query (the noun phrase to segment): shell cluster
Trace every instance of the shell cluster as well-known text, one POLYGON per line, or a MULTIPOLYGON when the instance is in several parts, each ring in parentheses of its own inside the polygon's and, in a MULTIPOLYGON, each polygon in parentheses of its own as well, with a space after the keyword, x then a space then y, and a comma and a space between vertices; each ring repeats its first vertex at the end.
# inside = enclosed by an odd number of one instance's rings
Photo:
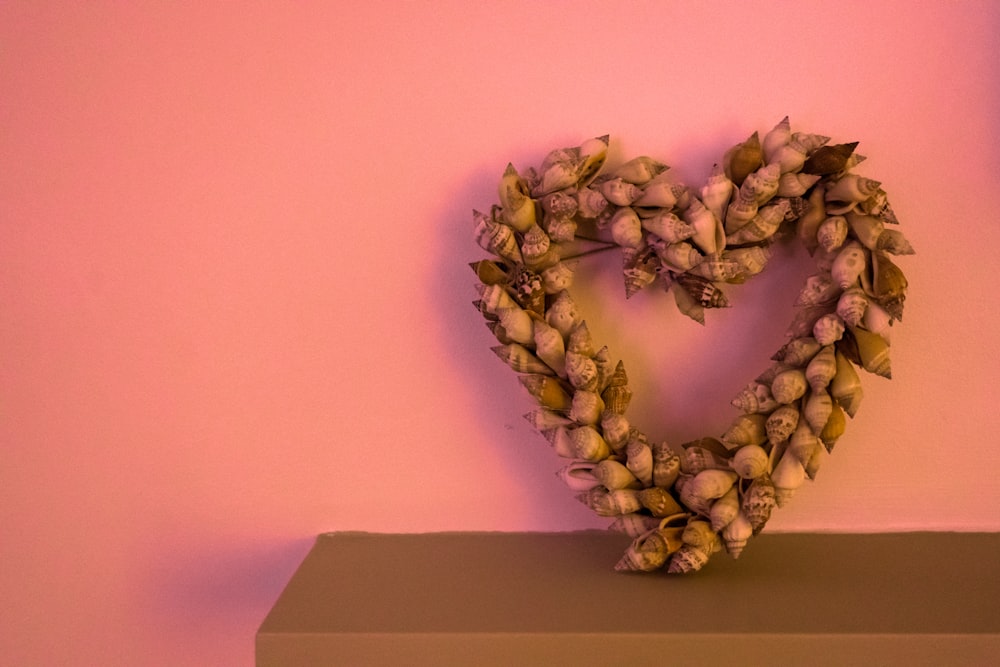
POLYGON ((612 518, 611 528, 633 537, 616 570, 685 573, 698 570, 719 550, 738 558, 750 538, 762 531, 774 508, 783 506, 807 478, 811 480, 858 410, 862 396, 859 369, 890 378, 890 328, 901 317, 908 283, 892 257, 915 252, 894 226, 898 222, 879 182, 852 172, 864 158, 855 152, 857 142, 831 145, 828 136, 792 131, 787 116, 762 138, 756 132, 726 153, 701 188, 694 189, 670 180, 667 165, 644 155, 607 170, 607 135, 547 154, 540 167, 519 171, 509 164, 499 181, 499 202, 487 213, 473 211, 475 239, 493 257, 473 262, 479 298, 473 303, 497 339, 494 353, 515 371, 539 406, 525 417, 568 462, 557 474, 598 515, 612 518), (725 433, 676 446, 655 442, 630 424, 626 414, 633 393, 623 363, 595 343, 569 291, 583 255, 620 247, 626 298, 654 284, 673 292, 679 311, 704 325, 706 310, 730 305, 723 286, 743 282, 765 269, 773 242, 796 236, 815 258, 816 273, 808 278, 797 300, 797 313, 772 364, 731 401, 739 413, 725 433))

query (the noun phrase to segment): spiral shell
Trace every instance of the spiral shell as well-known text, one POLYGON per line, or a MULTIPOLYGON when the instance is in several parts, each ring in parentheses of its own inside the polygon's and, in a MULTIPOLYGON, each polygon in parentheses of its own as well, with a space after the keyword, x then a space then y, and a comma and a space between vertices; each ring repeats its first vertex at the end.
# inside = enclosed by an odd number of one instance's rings
POLYGON ((577 491, 587 491, 599 485, 600 481, 594 476, 593 471, 596 463, 585 461, 575 461, 562 468, 557 472, 557 476, 572 490, 577 491))
POLYGON ((841 339, 845 330, 844 324, 837 313, 829 313, 819 318, 813 326, 813 334, 815 339, 819 344, 824 346, 832 344, 841 339))
POLYGON ((653 483, 658 487, 667 489, 672 487, 679 476, 681 460, 679 456, 665 443, 653 443, 651 447, 653 454, 653 483))
POLYGON ((738 449, 733 456, 731 462, 732 469, 743 479, 751 480, 761 476, 768 471, 768 454, 760 445, 747 445, 738 449))
POLYGON ((791 137, 791 133, 789 117, 785 116, 782 120, 777 123, 765 136, 762 142, 762 150, 764 159, 768 163, 772 163, 780 150, 789 143, 791 137))
POLYGON ((571 406, 571 399, 569 395, 559 382, 551 376, 535 374, 518 376, 519 381, 541 406, 556 411, 567 411, 571 406))
POLYGON ((726 152, 723 158, 723 167, 725 175, 737 186, 741 185, 747 176, 759 167, 763 158, 763 152, 758 133, 754 132, 747 140, 734 146, 726 152))
POLYGON ((857 283, 867 265, 866 255, 860 243, 852 240, 844 245, 834 259, 831 269, 831 275, 834 283, 842 289, 847 289, 857 283))
POLYGON ((773 509, 776 505, 776 492, 774 484, 768 475, 764 474, 758 477, 751 483, 743 497, 741 511, 751 525, 753 534, 758 534, 769 519, 773 509))
POLYGON ((667 210, 659 212, 653 216, 641 220, 641 226, 645 229, 668 243, 675 243, 689 239, 695 234, 695 228, 682 220, 675 214, 667 210))
POLYGON ((492 351, 503 361, 515 371, 521 373, 534 373, 548 375, 555 375, 554 371, 522 345, 515 343, 491 347, 492 351))
POLYGON ((598 394, 592 391, 578 390, 572 394, 571 404, 568 416, 579 424, 590 425, 594 425, 598 423, 605 408, 604 402, 598 394))
POLYGON ((725 547, 730 556, 735 559, 739 558, 748 541, 752 534, 753 529, 745 514, 739 512, 733 520, 722 529, 721 534, 725 547))
POLYGON ((717 531, 721 530, 735 519, 740 510, 740 503, 738 491, 736 486, 734 486, 722 496, 712 503, 710 510, 710 516, 711 526, 713 530, 717 531))
POLYGON ((722 437, 722 441, 729 447, 744 447, 748 445, 762 445, 767 439, 765 428, 766 418, 764 414, 754 413, 752 414, 743 414, 736 417, 722 437))
POLYGON ((611 453, 610 448, 597 430, 587 424, 573 429, 566 429, 566 434, 569 439, 576 458, 591 461, 600 461, 608 457, 611 453))
POLYGON ((607 409, 618 414, 624 414, 631 400, 633 392, 628 387, 628 378, 622 361, 619 361, 615 368, 609 384, 602 393, 607 409))
POLYGON ((777 507, 783 507, 799 487, 803 484, 806 477, 805 469, 799 459, 786 452, 779 460, 771 475, 771 480, 775 488, 775 499, 777 507))
POLYGON ((830 383, 836 372, 836 360, 835 349, 833 345, 827 345, 818 352, 809 363, 806 368, 806 378, 812 391, 818 391, 826 388, 830 383))
POLYGON ((642 193, 632 204, 638 207, 653 207, 667 209, 677 206, 685 196, 687 190, 684 186, 671 182, 664 171, 642 186, 642 193))
POLYGON ((565 365, 567 378, 574 389, 580 389, 592 392, 596 390, 598 381, 596 364, 593 359, 585 355, 575 352, 567 351, 565 357, 565 365))
POLYGON ((474 210, 473 215, 475 226, 474 236, 478 244, 485 250, 495 255, 514 263, 522 263, 523 259, 517 240, 511 227, 496 221, 492 217, 478 211, 474 210))
MULTIPOLYGON (((614 518, 609 525, 609 530, 624 533, 632 537, 638 537, 646 534, 653 530, 657 529, 662 519, 643 513, 631 513, 629 514, 621 515, 614 518)), ((679 546, 679 536, 677 540, 679 546)))
POLYGON ((750 384, 742 390, 732 399, 731 404, 738 409, 746 413, 766 413, 776 408, 779 404, 774 399, 770 389, 769 385, 758 382, 750 383, 750 384))
POLYGON ((766 429, 768 440, 773 444, 777 444, 787 440, 794 431, 799 421, 800 415, 798 408, 792 405, 782 405, 768 416, 766 424, 766 429))
POLYGON ((642 190, 636 186, 628 182, 621 178, 611 178, 598 183, 597 187, 602 195, 612 204, 623 207, 629 206, 642 195, 642 190))
POLYGON ((654 486, 642 489, 638 493, 638 499, 642 506, 646 508, 654 517, 668 517, 683 512, 683 509, 669 491, 659 486, 654 486))
POLYGON ((634 513, 639 510, 641 506, 638 500, 638 491, 631 489, 619 489, 610 491, 599 486, 576 496, 579 500, 592 509, 598 516, 611 517, 634 513))
POLYGON ((561 290, 546 310, 545 322, 556 329, 564 337, 568 337, 574 327, 582 321, 575 303, 567 290, 561 290))
POLYGON ((773 236, 783 222, 790 206, 788 199, 780 199, 778 203, 762 206, 756 215, 749 222, 732 233, 726 236, 726 245, 741 245, 741 244, 762 242, 773 236))
POLYGON ((894 319, 902 320, 903 306, 906 297, 907 281, 902 271, 884 254, 875 252, 872 256, 874 278, 872 285, 875 299, 894 319))
POLYGON ((619 572, 640 571, 651 571, 661 568, 670 556, 678 550, 683 544, 679 538, 680 529, 676 528, 660 529, 656 528, 635 539, 617 564, 614 569, 619 572))
POLYGON ((777 374, 771 385, 772 394, 777 402, 781 404, 789 404, 803 396, 808 386, 805 374, 801 369, 788 369, 777 374))
POLYGON ((882 337, 861 328, 856 327, 849 329, 856 343, 858 353, 861 363, 865 370, 891 380, 891 365, 889 353, 889 346, 882 337))
POLYGON ((518 173, 512 164, 508 164, 502 176, 498 189, 504 220, 514 229, 521 232, 525 232, 536 223, 535 202, 530 196, 526 182, 518 173))
POLYGON ((601 485, 610 490, 633 488, 640 488, 640 482, 625 465, 612 459, 604 459, 595 465, 592 471, 593 475, 601 485))
POLYGON ((631 433, 630 425, 627 419, 622 415, 606 409, 601 416, 600 426, 603 436, 608 444, 615 452, 619 452, 625 447, 629 440, 631 433))
POLYGON ((802 171, 807 174, 826 175, 832 175, 845 170, 849 168, 849 161, 859 142, 853 142, 845 144, 828 145, 818 148, 803 164, 802 171))
POLYGON ((631 473, 641 482, 644 487, 650 487, 653 483, 653 467, 654 463, 652 449, 648 443, 637 438, 628 442, 626 449, 626 466, 631 473))
POLYGON ((848 225, 845 216, 829 216, 820 225, 817 231, 817 240, 820 246, 829 253, 842 246, 846 240, 848 232, 848 225))
POLYGON ((542 321, 535 321, 533 325, 533 338, 536 355, 560 377, 566 377, 566 356, 565 343, 563 337, 558 330, 542 321))
POLYGON ((836 359, 836 373, 830 383, 829 388, 830 394, 843 408, 850 417, 854 418, 863 396, 863 392, 859 376, 851 363, 841 352, 837 351, 835 355, 836 359))

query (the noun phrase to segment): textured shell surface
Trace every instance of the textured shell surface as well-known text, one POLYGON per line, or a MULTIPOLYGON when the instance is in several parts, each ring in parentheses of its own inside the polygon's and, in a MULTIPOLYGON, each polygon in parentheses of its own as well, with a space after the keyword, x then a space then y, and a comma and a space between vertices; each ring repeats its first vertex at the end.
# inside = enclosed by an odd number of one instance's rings
POLYGON ((733 469, 741 478, 751 480, 760 476, 768 472, 768 453, 758 444, 744 446, 738 449, 733 456, 731 461, 731 465, 733 469))

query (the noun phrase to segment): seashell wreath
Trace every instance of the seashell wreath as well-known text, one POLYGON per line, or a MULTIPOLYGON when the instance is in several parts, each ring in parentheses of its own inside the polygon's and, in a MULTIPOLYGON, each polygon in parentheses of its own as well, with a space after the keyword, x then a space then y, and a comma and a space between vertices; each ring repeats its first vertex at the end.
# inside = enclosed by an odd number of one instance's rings
POLYGON ((491 349, 518 374, 521 383, 540 405, 525 417, 569 463, 557 474, 599 516, 614 517, 611 527, 634 538, 615 570, 693 572, 723 548, 736 559, 752 536, 762 531, 774 508, 783 506, 806 478, 814 478, 823 456, 831 451, 860 405, 862 388, 856 367, 890 378, 890 326, 901 317, 908 281, 890 257, 915 252, 901 233, 885 225, 898 223, 880 183, 850 171, 865 158, 855 153, 857 142, 829 146, 829 137, 792 131, 787 116, 760 140, 757 132, 728 151, 699 191, 671 181, 665 164, 643 155, 602 174, 608 147, 607 135, 549 153, 539 168, 520 173, 510 164, 499 182, 499 200, 488 214, 474 210, 475 240, 494 257, 470 263, 479 281, 477 307, 500 344, 491 349), (624 416, 633 394, 622 362, 613 363, 607 346, 597 348, 568 290, 582 255, 621 247, 626 298, 655 283, 672 292, 680 311, 703 325, 705 309, 729 306, 721 284, 743 282, 765 269, 775 239, 795 235, 815 258, 816 272, 805 281, 785 343, 771 359, 775 362, 731 401, 741 413, 719 438, 707 437, 674 448, 650 440, 624 416))

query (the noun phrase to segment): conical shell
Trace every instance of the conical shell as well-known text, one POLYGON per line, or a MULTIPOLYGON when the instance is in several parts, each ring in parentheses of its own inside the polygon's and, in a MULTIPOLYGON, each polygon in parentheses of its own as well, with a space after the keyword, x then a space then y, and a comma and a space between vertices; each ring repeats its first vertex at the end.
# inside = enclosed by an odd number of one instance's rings
POLYGON ((557 294, 562 291, 567 289, 572 285, 575 269, 578 264, 576 261, 570 262, 562 261, 554 265, 541 271, 540 273, 545 293, 550 295, 557 294))
POLYGON ((780 405, 774 399, 769 386, 760 382, 755 382, 750 384, 739 393, 731 402, 732 405, 745 413, 766 413, 771 411, 780 405))
POLYGON ((713 213, 696 197, 692 197, 687 208, 682 212, 682 218, 695 230, 691 240, 700 250, 706 254, 721 252, 725 246, 725 232, 721 220, 713 213))
POLYGON ((473 215, 475 226, 475 237, 477 242, 483 249, 516 264, 524 261, 512 228, 493 219, 484 213, 474 210, 473 215))
POLYGON ((735 277, 739 275, 743 268, 738 262, 730 259, 725 259, 716 254, 705 256, 705 259, 687 271, 691 275, 695 275, 711 281, 717 281, 732 282, 735 277))
POLYGON ((516 307, 498 308, 496 314, 508 337, 514 341, 530 347, 534 347, 534 321, 527 311, 515 306, 516 307))
POLYGON ((738 190, 727 206, 723 220, 724 224, 724 230, 728 236, 733 234, 752 220, 757 214, 759 210, 759 205, 755 197, 743 197, 742 190, 738 190))
POLYGON ((832 398, 827 391, 820 389, 821 390, 811 392, 803 407, 802 414, 814 433, 818 434, 823 429, 833 410, 833 402, 832 398))
POLYGON ((741 510, 749 522, 755 535, 759 533, 769 519, 773 509, 776 505, 776 491, 773 483, 769 476, 765 474, 758 477, 751 483, 743 497, 741 510))
POLYGON ((805 162, 802 168, 803 173, 821 175, 832 175, 847 169, 848 161, 859 142, 851 143, 823 146, 817 149, 805 162))
POLYGON ((836 313, 847 325, 857 327, 861 322, 868 304, 868 299, 863 290, 859 287, 853 287, 844 291, 841 295, 837 304, 836 313))
POLYGON ((820 176, 806 173, 796 173, 788 172, 781 175, 777 192, 778 196, 791 198, 794 197, 802 197, 820 180, 820 176))
POLYGON ((668 489, 673 486, 679 475, 681 461, 679 456, 665 443, 655 443, 651 445, 653 454, 653 483, 658 487, 668 489))
POLYGON ((853 203, 863 202, 874 194, 881 184, 876 181, 851 173, 847 173, 827 188, 825 195, 825 202, 853 203))
POLYGON ((790 117, 786 116, 766 134, 762 142, 762 150, 765 161, 769 163, 773 162, 780 149, 787 145, 791 138, 791 133, 789 118, 790 117))
POLYGON ((625 371, 623 362, 619 361, 616 367, 608 385, 602 393, 607 409, 618 414, 624 414, 627 409, 633 393, 628 387, 628 379, 625 371))
POLYGON ((587 491, 599 485, 601 482, 594 476, 593 471, 596 464, 593 462, 581 461, 577 461, 569 464, 558 471, 557 476, 571 489, 575 491, 587 491))
POLYGON ((763 152, 758 133, 754 132, 747 140, 732 147, 725 155, 723 159, 724 173, 736 186, 740 186, 748 175, 756 170, 761 164, 763 157, 763 152))
POLYGON ((746 516, 740 511, 733 520, 722 529, 721 534, 725 547, 730 556, 735 559, 739 558, 748 541, 752 534, 752 527, 746 516))
POLYGON ((558 331, 564 337, 568 337, 574 327, 582 321, 575 303, 568 291, 562 290, 551 303, 545 314, 545 319, 547 323, 558 331))
POLYGON ((738 282, 758 274, 765 268, 772 255, 770 248, 765 246, 751 246, 740 248, 728 249, 722 253, 723 259, 732 260, 738 264, 737 279, 730 282, 738 282))
POLYGON ((600 461, 608 457, 611 453, 610 448, 597 430, 588 425, 566 430, 577 459, 592 461, 600 461))
POLYGON ((711 504, 710 515, 711 526, 713 530, 719 531, 734 520, 739 512, 740 508, 740 502, 736 485, 711 504))
POLYGON ((600 516, 609 517, 624 515, 638 511, 641 506, 638 500, 637 491, 630 489, 620 489, 609 491, 599 486, 578 496, 580 500, 600 516))
POLYGON ((557 411, 568 411, 572 404, 572 399, 557 379, 546 375, 530 374, 523 375, 518 378, 521 383, 542 407, 557 411))
POLYGON ((717 550, 719 546, 719 540, 717 534, 712 529, 709 521, 698 519, 693 519, 688 521, 682 532, 681 538, 684 543, 693 546, 702 548, 711 553, 717 550))
POLYGON ((765 415, 757 413, 743 414, 736 417, 722 437, 722 441, 730 448, 752 445, 762 445, 767 439, 765 424, 767 419, 765 415))
POLYGON ((862 319, 862 324, 865 329, 880 336, 885 340, 888 345, 891 341, 891 328, 893 320, 889 313, 877 303, 869 302, 868 306, 862 319))
POLYGON ((817 241, 824 250, 831 252, 841 247, 846 240, 848 231, 847 219, 843 216, 829 216, 821 224, 817 231, 817 241))
POLYGON ((819 435, 820 439, 828 452, 832 452, 832 450, 837 441, 843 434, 846 429, 846 413, 839 403, 834 402, 832 408, 831 414, 819 435))
POLYGON ((633 206, 644 207, 651 207, 669 209, 678 205, 684 197, 686 193, 685 187, 670 181, 666 172, 662 172, 642 186, 642 194, 633 202, 633 206))
POLYGON ((581 160, 578 177, 578 185, 582 187, 590 183, 601 169, 606 159, 609 142, 609 135, 604 135, 599 137, 586 140, 580 145, 578 150, 581 160))
POLYGON ((817 391, 825 389, 830 383, 836 372, 836 360, 835 349, 833 345, 826 345, 813 358, 806 367, 806 377, 811 389, 817 391))
POLYGON ((873 253, 872 259, 874 276, 872 285, 875 299, 893 318, 901 320, 908 283, 903 273, 884 253, 873 253))
POLYGON ((778 374, 775 378, 771 385, 772 394, 777 402, 781 404, 789 404, 803 396, 808 386, 808 383, 804 372, 800 369, 789 369, 778 374))
POLYGON ((780 362, 791 367, 800 367, 804 366, 821 350, 822 346, 813 336, 801 337, 792 339, 776 352, 770 359, 780 362))
POLYGON ((626 247, 622 249, 623 267, 623 274, 626 298, 630 298, 640 291, 654 282, 658 274, 660 262, 653 248, 647 246, 641 249, 635 249, 626 247))
POLYGON ((611 219, 610 228, 613 241, 620 246, 638 249, 644 244, 641 222, 634 209, 628 206, 624 206, 617 210, 611 219))
POLYGON ((854 367, 842 353, 837 351, 835 355, 836 359, 836 373, 829 386, 829 393, 844 409, 850 417, 854 417, 863 397, 863 392, 860 379, 854 367))
POLYGON ((781 173, 777 164, 762 166, 746 178, 740 188, 741 194, 745 197, 752 197, 761 206, 776 194, 780 184, 780 177, 781 173))
POLYGON ((568 419, 565 415, 546 408, 539 408, 525 414, 524 417, 536 430, 541 431, 552 429, 562 426, 568 426, 573 424, 572 420, 568 419))
POLYGON ((621 178, 625 181, 640 186, 646 184, 655 177, 670 168, 666 165, 648 156, 639 156, 624 163, 613 170, 611 174, 614 177, 621 178))
POLYGON ((596 353, 595 346, 586 321, 579 321, 572 329, 567 339, 567 350, 590 357, 593 357, 596 353))
POLYGON ((631 513, 615 517, 609 525, 609 530, 624 533, 633 537, 644 535, 655 529, 659 526, 661 519, 642 513, 631 513))
POLYGON ((500 309, 515 308, 519 308, 507 288, 502 284, 479 284, 476 288, 482 302, 481 309, 487 313, 496 315, 500 309))
POLYGON ((514 297, 517 303, 524 309, 540 316, 544 311, 545 293, 540 275, 524 267, 520 267, 516 272, 512 286, 515 292, 514 297))
POLYGON ((863 367, 868 371, 891 380, 891 364, 889 354, 889 346, 881 336, 860 328, 855 327, 850 329, 857 346, 858 353, 863 367))
POLYGON ((656 486, 638 490, 638 498, 641 505, 647 509, 654 517, 668 517, 683 512, 683 508, 679 505, 674 497, 666 489, 656 486))
POLYGON ((786 452, 781 458, 772 472, 771 480, 775 488, 775 499, 778 507, 783 507, 796 491, 804 482, 806 478, 805 468, 797 457, 786 452))
POLYGON ((678 284, 692 296, 697 303, 706 308, 726 308, 730 305, 723 291, 711 281, 701 277, 685 273, 677 277, 678 284))
POLYGON ((626 465, 629 471, 641 482, 644 487, 650 487, 653 483, 653 455, 651 446, 643 440, 637 438, 629 442, 626 448, 626 465))
POLYGON ((836 313, 828 313, 817 320, 813 327, 813 336, 819 344, 824 346, 832 344, 841 339, 845 330, 844 323, 836 313))
POLYGON ((684 574, 694 572, 701 569, 710 557, 710 553, 704 549, 687 544, 684 544, 671 556, 668 567, 668 572, 674 574, 684 574))
POLYGON ((682 543, 678 537, 681 529, 669 528, 664 530, 656 529, 634 540, 614 569, 619 572, 640 571, 647 572, 661 568, 666 562, 669 557, 681 547, 682 543))
POLYGON ((574 443, 570 435, 574 429, 570 427, 559 426, 554 428, 542 430, 543 435, 552 447, 555 453, 562 458, 573 459, 577 459, 577 457, 574 443))
POLYGON ((788 143, 776 152, 772 161, 778 164, 782 173, 789 172, 796 172, 802 170, 806 159, 815 151, 828 142, 830 138, 820 135, 797 132, 792 134, 788 143))
POLYGON ((504 263, 493 260, 481 260, 469 263, 480 282, 486 285, 493 285, 506 283, 509 278, 510 267, 504 263))
POLYGON ((515 371, 521 373, 534 373, 548 375, 555 375, 554 371, 522 345, 515 343, 505 345, 495 346, 490 349, 503 361, 515 371))
POLYGON ((879 239, 885 231, 885 227, 883 221, 874 216, 868 215, 856 210, 847 213, 844 217, 850 228, 852 235, 868 248, 873 249, 877 247, 879 239))
POLYGON ((611 448, 616 452, 623 450, 629 440, 631 428, 629 422, 624 416, 606 409, 601 416, 601 432, 611 448))
POLYGON ((578 214, 581 218, 588 219, 595 219, 602 215, 607 209, 609 202, 600 191, 587 187, 578 189, 576 196, 578 207, 578 214))
POLYGON ((706 208, 719 220, 723 220, 726 210, 734 189, 734 184, 725 174, 721 165, 715 164, 706 183, 700 190, 701 200, 706 208))
POLYGON ((799 461, 806 476, 810 479, 814 478, 821 461, 821 457, 825 452, 819 439, 810 425, 806 421, 802 421, 790 439, 787 447, 782 457, 782 461, 787 458, 794 458, 799 461))
POLYGON ((742 479, 752 480, 768 472, 768 454, 760 445, 748 445, 742 447, 736 451, 732 458, 731 463, 732 468, 742 479))
POLYGON ((564 339, 557 329, 541 321, 535 321, 533 328, 533 338, 536 355, 560 377, 566 377, 566 353, 564 339))
POLYGON ((683 504, 700 513, 708 515, 711 501, 720 497, 731 488, 738 477, 736 473, 728 470, 708 469, 700 472, 691 479, 681 490, 680 499, 683 504))
POLYGON ((574 389, 580 389, 592 392, 596 391, 598 381, 596 364, 593 359, 585 355, 574 352, 567 351, 565 357, 566 376, 571 385, 574 389))
POLYGON ((621 207, 629 206, 641 196, 642 190, 636 186, 620 178, 612 178, 603 181, 596 185, 602 195, 606 198, 608 202, 621 207))
POLYGON ((799 216, 796 227, 796 236, 807 250, 812 254, 818 246, 817 236, 819 227, 827 216, 824 200, 824 188, 817 186, 812 190, 807 201, 806 210, 799 216))
POLYGON ((761 207, 756 215, 747 223, 731 234, 726 236, 726 245, 740 245, 750 243, 758 243, 766 240, 773 236, 783 222, 790 206, 788 199, 780 199, 778 202, 761 207))
POLYGON ((777 444, 782 442, 789 438, 798 424, 800 418, 800 414, 798 408, 792 405, 782 405, 768 416, 766 424, 766 428, 768 439, 772 444, 777 444))
POLYGON ((587 425, 597 425, 605 408, 604 402, 598 394, 594 392, 583 390, 578 390, 573 393, 571 401, 571 406, 568 414, 570 418, 580 424, 587 425))
POLYGON ((678 283, 671 285, 676 304, 680 312, 700 324, 705 325, 704 308, 687 289, 678 283))
POLYGON ((672 212, 664 210, 649 218, 642 219, 641 226, 645 229, 668 243, 675 243, 689 239, 695 234, 695 229, 672 212))
POLYGON ((569 218, 576 214, 579 206, 576 198, 570 193, 562 191, 557 191, 540 197, 538 201, 545 213, 561 218, 569 218))
POLYGON ((729 469, 729 456, 721 442, 711 438, 704 438, 693 442, 686 443, 682 446, 681 469, 685 474, 695 474, 707 469, 729 469))
POLYGON ((847 289, 858 282, 867 265, 866 253, 859 242, 851 240, 842 247, 834 260, 831 269, 831 275, 834 283, 842 289, 847 289))
POLYGON ((679 272, 684 272, 696 265, 704 259, 703 255, 690 243, 686 241, 681 242, 657 244, 653 246, 659 259, 667 266, 679 272))
POLYGON ((504 219, 510 226, 518 231, 525 232, 536 223, 535 201, 531 198, 526 184, 512 164, 508 164, 499 184, 498 191, 504 219))
POLYGON ((610 490, 632 488, 640 488, 641 485, 639 481, 626 466, 619 462, 612 459, 604 459, 595 465, 593 469, 593 475, 604 487, 610 490))
POLYGON ((547 233, 551 240, 556 243, 569 243, 575 240, 576 234, 578 230, 578 223, 573 219, 569 217, 546 214, 543 219, 542 226, 543 230, 547 233))
POLYGON ((876 242, 876 249, 895 255, 910 255, 915 254, 915 250, 908 240, 897 230, 885 229, 876 242))

